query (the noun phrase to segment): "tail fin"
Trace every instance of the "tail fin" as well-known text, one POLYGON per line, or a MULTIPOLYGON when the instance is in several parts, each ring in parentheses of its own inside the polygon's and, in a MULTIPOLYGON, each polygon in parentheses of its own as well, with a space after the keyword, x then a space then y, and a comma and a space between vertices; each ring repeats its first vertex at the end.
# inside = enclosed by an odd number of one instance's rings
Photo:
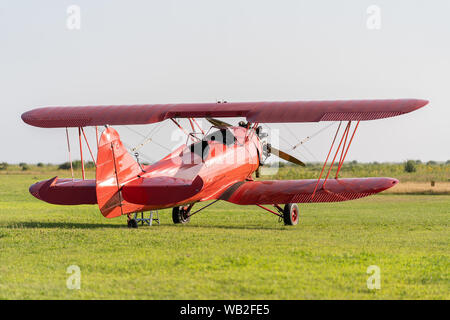
POLYGON ((96 176, 96 189, 97 201, 100 210, 103 215, 108 218, 116 217, 125 214, 139 210, 141 206, 124 201, 121 192, 121 188, 123 184, 136 178, 142 171, 139 165, 126 150, 121 141, 119 135, 115 129, 108 127, 101 135, 98 148, 96 176))

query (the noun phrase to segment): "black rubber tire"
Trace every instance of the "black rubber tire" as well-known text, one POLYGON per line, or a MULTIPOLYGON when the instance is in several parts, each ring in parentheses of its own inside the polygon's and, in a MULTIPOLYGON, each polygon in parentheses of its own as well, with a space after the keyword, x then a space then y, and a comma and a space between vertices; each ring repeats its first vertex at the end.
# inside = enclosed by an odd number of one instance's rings
POLYGON ((128 221, 128 228, 138 228, 138 224, 136 220, 135 219, 131 219, 129 220, 128 221))
POLYGON ((172 211, 172 218, 174 223, 177 224, 185 224, 189 222, 190 221, 190 217, 186 215, 188 214, 187 210, 183 207, 174 207, 172 211))
POLYGON ((283 216, 284 224, 287 225, 297 225, 299 221, 299 208, 297 204, 293 203, 289 203, 285 205, 283 212, 283 216))

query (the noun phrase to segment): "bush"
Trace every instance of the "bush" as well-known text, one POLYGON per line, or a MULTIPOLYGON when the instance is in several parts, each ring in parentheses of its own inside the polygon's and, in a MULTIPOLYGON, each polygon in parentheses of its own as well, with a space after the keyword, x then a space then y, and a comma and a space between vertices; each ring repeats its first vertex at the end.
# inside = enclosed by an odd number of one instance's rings
MULTIPOLYGON (((58 166, 58 169, 65 170, 71 169, 70 162, 64 162, 58 166)), ((77 160, 72 162, 73 169, 76 170, 81 168, 81 161, 79 160, 77 160)), ((87 162, 86 161, 84 167, 87 168, 94 168, 95 166, 94 162, 90 161, 87 162)))
POLYGON ((29 169, 29 166, 27 164, 23 164, 21 165, 22 171, 25 171, 29 169))
POLYGON ((0 170, 6 170, 8 167, 8 163, 4 162, 3 162, 1 163, 0 164, 0 170))
POLYGON ((45 165, 43 163, 39 162, 38 164, 37 162, 37 167, 42 167, 45 165))
POLYGON ((58 169, 65 170, 72 168, 71 167, 69 162, 67 162, 60 164, 58 167, 58 169))
POLYGON ((408 160, 408 162, 407 160, 404 166, 404 171, 410 173, 415 172, 416 170, 416 162, 412 160, 408 160))
MULTIPOLYGON (((85 168, 94 168, 95 166, 94 162, 93 161, 89 161, 85 163, 85 168)), ((80 162, 80 166, 81 168, 81 164, 80 162)))

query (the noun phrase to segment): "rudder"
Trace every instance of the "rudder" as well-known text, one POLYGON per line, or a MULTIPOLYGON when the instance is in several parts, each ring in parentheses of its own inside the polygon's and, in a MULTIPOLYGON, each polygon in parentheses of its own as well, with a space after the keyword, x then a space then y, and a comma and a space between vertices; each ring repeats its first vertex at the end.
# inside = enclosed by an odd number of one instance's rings
POLYGON ((130 203, 124 200, 121 193, 121 189, 124 184, 136 178, 142 171, 139 165, 127 151, 120 139, 118 132, 111 127, 107 127, 100 137, 97 156, 96 183, 96 192, 98 205, 101 212, 106 218, 111 218, 132 212, 138 211, 142 206, 130 203))

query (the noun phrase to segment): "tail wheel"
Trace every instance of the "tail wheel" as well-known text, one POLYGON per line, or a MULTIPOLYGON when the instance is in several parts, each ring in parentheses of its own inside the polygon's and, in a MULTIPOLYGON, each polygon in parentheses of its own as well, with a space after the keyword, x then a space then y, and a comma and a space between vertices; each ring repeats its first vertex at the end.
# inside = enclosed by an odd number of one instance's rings
POLYGON ((189 210, 188 212, 188 207, 181 206, 179 207, 174 207, 172 211, 172 218, 174 223, 176 224, 180 223, 181 224, 185 224, 189 222, 190 221, 189 210))
POLYGON ((297 204, 293 203, 289 203, 285 205, 283 212, 283 218, 285 225, 297 225, 299 221, 299 208, 297 204))

